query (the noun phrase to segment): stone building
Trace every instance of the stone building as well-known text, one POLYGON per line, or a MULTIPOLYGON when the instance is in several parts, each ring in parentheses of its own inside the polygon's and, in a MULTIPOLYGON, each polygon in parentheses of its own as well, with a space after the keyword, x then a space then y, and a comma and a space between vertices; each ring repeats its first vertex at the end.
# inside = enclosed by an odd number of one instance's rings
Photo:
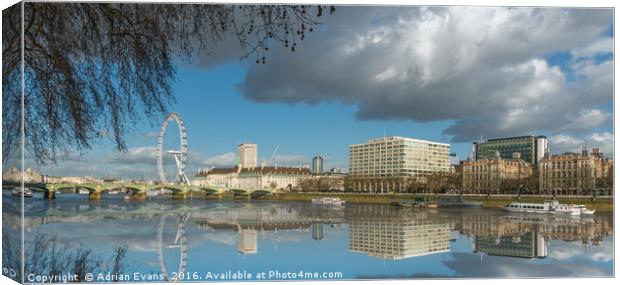
POLYGON ((246 188, 265 188, 289 190, 297 189, 300 182, 312 176, 310 169, 302 167, 288 167, 266 166, 251 168, 243 168, 239 166, 228 168, 216 168, 199 170, 192 182, 193 185, 204 186, 211 186, 233 188, 233 187, 246 188))
POLYGON ((613 166, 613 162, 611 159, 604 157, 598 148, 593 148, 591 153, 588 153, 588 149, 584 145, 581 154, 569 152, 558 155, 544 157, 539 164, 539 176, 540 194, 571 195, 590 195, 595 189, 601 194, 605 194, 609 195, 612 188, 613 166))
POLYGON ((498 153, 494 159, 484 159, 473 161, 464 161, 462 168, 462 175, 463 191, 466 193, 490 194, 497 193, 501 193, 507 182, 513 182, 519 184, 525 184, 525 180, 531 176, 532 172, 532 165, 521 158, 519 153, 514 153, 512 159, 502 159, 498 153))

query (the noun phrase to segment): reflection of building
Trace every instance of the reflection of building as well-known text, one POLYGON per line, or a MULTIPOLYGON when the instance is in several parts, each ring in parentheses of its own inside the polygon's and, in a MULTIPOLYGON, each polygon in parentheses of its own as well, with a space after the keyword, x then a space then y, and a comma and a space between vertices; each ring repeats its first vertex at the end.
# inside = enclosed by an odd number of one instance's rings
POLYGON ((469 236, 489 236, 496 237, 507 236, 511 237, 520 236, 528 232, 535 232, 547 239, 570 241, 581 241, 582 246, 598 246, 602 240, 604 236, 608 236, 613 233, 612 225, 607 219, 600 217, 591 220, 585 219, 576 219, 569 217, 549 215, 536 216, 508 215, 503 216, 499 215, 463 215, 461 222, 456 224, 460 232, 469 236))
MULTIPOLYGON (((603 182, 609 175, 613 175, 613 164, 612 160, 604 157, 598 148, 593 148, 591 153, 584 147, 581 154, 573 153, 567 153, 545 157, 540 161, 539 168, 540 191, 548 193, 554 193, 562 195, 567 195, 576 194, 581 190, 592 190, 597 188, 597 182, 603 182)), ((612 185, 611 181, 605 185, 598 183, 599 187, 611 189, 612 185)))
POLYGON ((512 181, 518 184, 525 184, 522 180, 528 177, 532 174, 532 168, 531 164, 521 159, 519 153, 515 152, 512 159, 508 159, 500 158, 496 153, 496 157, 492 159, 485 159, 474 161, 464 161, 462 168, 462 174, 463 188, 469 192, 482 193, 486 193, 493 190, 499 190, 505 182, 512 181))
POLYGON ((256 188, 293 189, 297 188, 299 182, 312 176, 308 168, 294 167, 280 167, 264 166, 253 168, 243 168, 236 166, 231 168, 216 168, 201 170, 196 174, 195 179, 191 182, 195 185, 203 185, 225 187, 256 188))
POLYGON ((319 174, 323 173, 323 165, 324 161, 322 157, 320 156, 315 156, 312 160, 312 173, 315 174, 319 174))
POLYGON ((324 224, 322 223, 312 223, 311 230, 312 232, 312 236, 313 240, 322 240, 324 236, 324 224))
POLYGON ((357 191, 378 192, 387 192, 391 191, 404 192, 406 188, 406 178, 412 176, 421 176, 441 172, 449 172, 449 160, 450 144, 400 137, 384 137, 370 140, 363 144, 354 144, 349 146, 349 173, 353 190, 357 191))
POLYGON ((247 229, 240 228, 238 233, 239 235, 238 248, 238 252, 245 254, 253 254, 257 253, 257 233, 256 229, 251 228, 247 229))
POLYGON ((474 245, 474 252, 482 252, 489 255, 509 256, 513 257, 534 258, 547 258, 547 248, 548 246, 543 235, 537 231, 530 231, 525 233, 517 235, 491 236, 475 236, 474 245))
POLYGON ((350 221, 349 228, 349 250, 353 252, 362 252, 367 254, 372 257, 394 260, 427 255, 449 251, 450 247, 450 237, 451 225, 448 223, 435 223, 430 220, 419 219, 403 216, 399 217, 372 217, 354 218, 350 221))
POLYGON ((239 145, 238 144, 238 148, 239 164, 240 162, 242 168, 255 168, 257 165, 257 144, 244 143, 239 145))
POLYGON ((513 157, 513 153, 518 152, 524 160, 532 164, 536 164, 548 152, 547 139, 545 136, 523 136, 519 137, 513 137, 493 139, 481 142, 474 142, 475 160, 494 159, 498 151, 502 159, 510 159, 513 157))

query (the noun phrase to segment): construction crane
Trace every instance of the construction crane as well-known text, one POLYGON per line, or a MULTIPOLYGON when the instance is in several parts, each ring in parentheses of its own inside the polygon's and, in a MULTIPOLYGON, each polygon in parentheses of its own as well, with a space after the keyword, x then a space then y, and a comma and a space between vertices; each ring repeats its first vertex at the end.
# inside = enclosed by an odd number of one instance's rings
POLYGON ((279 148, 279 146, 277 146, 274 148, 274 152, 273 150, 270 160, 268 161, 268 165, 272 165, 276 154, 279 148))

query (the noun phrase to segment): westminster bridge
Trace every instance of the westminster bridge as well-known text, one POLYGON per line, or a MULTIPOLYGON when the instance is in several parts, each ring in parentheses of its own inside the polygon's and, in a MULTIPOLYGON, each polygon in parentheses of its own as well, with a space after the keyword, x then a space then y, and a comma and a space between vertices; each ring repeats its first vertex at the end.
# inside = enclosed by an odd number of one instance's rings
MULTIPOLYGON (((199 193, 208 197, 214 197, 221 198, 226 196, 254 198, 277 193, 276 189, 241 187, 218 187, 214 186, 169 184, 150 184, 128 183, 34 183, 28 184, 24 186, 33 191, 41 192, 45 193, 44 197, 48 199, 55 199, 57 193, 70 192, 76 192, 80 190, 87 190, 89 199, 96 200, 101 199, 102 194, 114 191, 121 191, 126 193, 128 198, 135 200, 140 200, 145 199, 151 194, 160 191, 167 191, 172 193, 171 197, 174 199, 183 199, 187 198, 194 193, 199 193)), ((22 186, 17 183, 11 182, 3 182, 4 187, 17 187, 22 186)))

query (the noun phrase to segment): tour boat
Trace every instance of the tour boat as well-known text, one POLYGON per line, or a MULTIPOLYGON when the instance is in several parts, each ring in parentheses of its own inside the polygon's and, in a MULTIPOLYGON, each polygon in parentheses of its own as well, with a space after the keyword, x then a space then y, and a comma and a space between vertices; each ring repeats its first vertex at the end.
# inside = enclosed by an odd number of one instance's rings
POLYGON ((78 192, 78 194, 88 194, 90 193, 89 190, 85 189, 79 189, 78 192))
POLYGON ((503 210, 513 212, 540 213, 566 214, 573 215, 580 215, 587 212, 588 213, 593 210, 588 210, 583 207, 583 211, 578 205, 565 204, 561 204, 557 201, 546 201, 542 204, 538 203, 529 203, 513 202, 503 207, 503 210))
POLYGON ((321 198, 318 198, 312 199, 312 203, 315 204, 328 205, 332 205, 343 206, 345 203, 345 201, 339 198, 335 197, 334 198, 330 197, 325 197, 321 198))
POLYGON ((592 209, 587 209, 585 205, 575 205, 576 207, 580 209, 582 215, 592 215, 594 214, 596 210, 592 209))
POLYGON ((16 189, 11 192, 12 197, 13 196, 18 197, 22 197, 29 198, 33 197, 32 191, 31 191, 28 189, 24 189, 23 193, 21 190, 22 189, 16 189))

